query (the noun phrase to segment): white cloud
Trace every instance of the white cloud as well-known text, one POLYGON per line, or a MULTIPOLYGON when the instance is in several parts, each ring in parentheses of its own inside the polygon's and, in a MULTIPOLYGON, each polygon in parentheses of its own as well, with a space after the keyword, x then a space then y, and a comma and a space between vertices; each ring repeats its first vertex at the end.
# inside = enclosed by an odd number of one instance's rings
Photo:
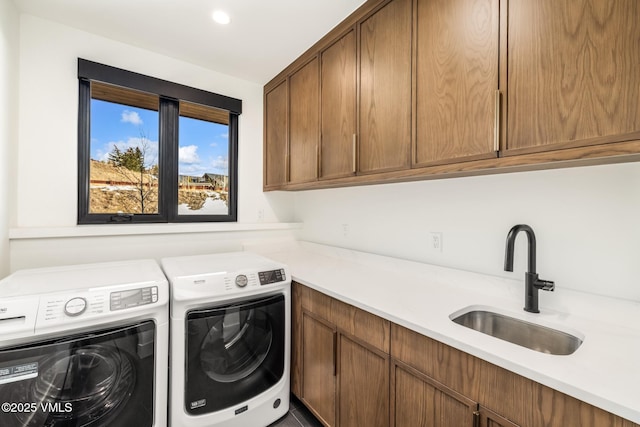
POLYGON ((228 169, 228 157, 224 156, 218 156, 218 157, 214 159, 212 163, 212 168, 213 166, 214 170, 222 172, 227 173, 228 169))
POLYGON ((125 123, 130 123, 136 125, 142 125, 143 122, 141 118, 138 113, 134 111, 124 110, 121 115, 121 121, 125 123))
POLYGON ((185 164, 190 164, 199 163, 200 159, 197 152, 198 148, 198 145, 188 145, 190 146, 179 147, 179 162, 185 164))

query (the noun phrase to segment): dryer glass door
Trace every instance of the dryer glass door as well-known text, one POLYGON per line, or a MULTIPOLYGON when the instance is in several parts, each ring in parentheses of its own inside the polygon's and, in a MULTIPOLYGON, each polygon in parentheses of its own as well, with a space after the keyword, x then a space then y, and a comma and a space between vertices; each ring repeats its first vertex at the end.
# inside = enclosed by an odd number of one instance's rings
POLYGON ((191 311, 187 313, 186 325, 187 329, 185 391, 185 410, 192 415, 213 412, 239 404, 265 391, 277 383, 282 378, 284 370, 285 338, 285 299, 283 294, 202 310, 191 311))
POLYGON ((155 325, 151 320, 139 324, 34 343, 0 350, 0 426, 57 427, 108 427, 124 426, 149 427, 153 425, 153 404, 155 325))

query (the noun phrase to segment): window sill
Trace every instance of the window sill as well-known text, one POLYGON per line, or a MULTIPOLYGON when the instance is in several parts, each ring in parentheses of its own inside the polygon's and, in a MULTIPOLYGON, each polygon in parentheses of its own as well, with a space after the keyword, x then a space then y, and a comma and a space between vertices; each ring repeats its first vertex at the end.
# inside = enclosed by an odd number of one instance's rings
POLYGON ((106 225, 82 225, 66 227, 30 227, 10 228, 9 233, 9 240, 42 239, 53 238, 95 237, 176 234, 193 233, 207 233, 230 232, 285 230, 293 230, 302 228, 302 223, 207 223, 191 224, 171 223, 167 224, 128 224, 106 225))

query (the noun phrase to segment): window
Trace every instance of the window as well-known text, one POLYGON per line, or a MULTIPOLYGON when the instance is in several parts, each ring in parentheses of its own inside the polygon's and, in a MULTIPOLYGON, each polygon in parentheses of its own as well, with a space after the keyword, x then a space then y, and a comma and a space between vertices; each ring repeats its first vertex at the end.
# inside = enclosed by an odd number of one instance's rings
POLYGON ((239 100, 100 64, 78 59, 79 91, 78 224, 168 222, 237 221, 237 151, 238 119, 243 103, 239 100))

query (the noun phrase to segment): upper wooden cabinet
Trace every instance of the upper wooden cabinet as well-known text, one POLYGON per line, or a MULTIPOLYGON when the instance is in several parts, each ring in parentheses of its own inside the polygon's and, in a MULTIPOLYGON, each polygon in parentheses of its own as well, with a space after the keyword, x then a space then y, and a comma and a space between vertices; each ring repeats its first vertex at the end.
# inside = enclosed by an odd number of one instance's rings
POLYGON ((356 37, 355 30, 351 29, 320 53, 321 63, 321 172, 320 177, 324 179, 355 175, 355 158, 356 154, 355 141, 357 129, 356 124, 356 37))
POLYGON ((360 42, 360 52, 359 145, 358 172, 367 173, 410 168, 411 162, 411 58, 412 0, 391 0, 373 13, 359 24, 360 42))
POLYGON ((287 94, 287 82, 284 81, 265 94, 264 99, 264 176, 263 180, 265 189, 282 187, 287 183, 288 153, 288 142, 287 121, 288 117, 287 94))
POLYGON ((640 73, 638 69, 640 60, 640 3, 636 0, 508 0, 507 5, 508 35, 506 85, 507 106, 506 154, 555 149, 640 139, 640 73))
POLYGON ((496 124, 497 107, 499 34, 499 0, 417 0, 416 7, 415 59, 416 63, 415 84, 416 145, 415 165, 423 165, 480 158, 496 157, 499 130, 496 124))
POLYGON ((369 0, 265 86, 265 189, 302 189, 400 181, 640 160, 640 47, 640 3, 635 0, 369 0))
POLYGON ((313 181, 318 177, 319 123, 319 67, 317 58, 314 58, 289 78, 289 152, 289 183, 301 183, 313 181))

